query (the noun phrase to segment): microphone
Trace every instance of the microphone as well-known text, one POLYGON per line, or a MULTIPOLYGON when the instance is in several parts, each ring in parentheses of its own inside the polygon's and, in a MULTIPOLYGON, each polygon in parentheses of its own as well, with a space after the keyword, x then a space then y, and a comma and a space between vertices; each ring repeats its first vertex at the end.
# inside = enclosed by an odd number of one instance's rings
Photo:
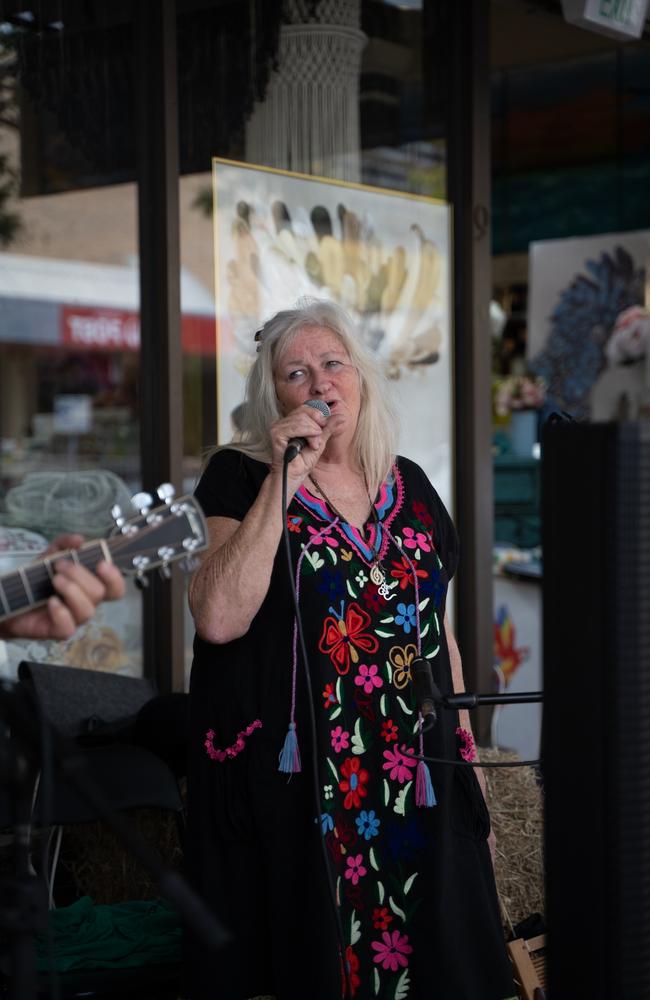
MULTIPOLYGON (((303 437, 294 437, 289 440, 284 457, 285 464, 291 462, 307 445, 307 439, 303 437)), ((330 408, 325 401, 318 399, 312 399, 305 401, 305 405, 311 407, 320 411, 325 418, 329 418, 331 413, 330 408)))
POLYGON ((436 725, 437 717, 437 711, 436 704, 443 701, 442 696, 433 679, 430 661, 422 657, 415 657, 410 665, 411 678, 418 707, 424 721, 430 721, 430 726, 436 725))

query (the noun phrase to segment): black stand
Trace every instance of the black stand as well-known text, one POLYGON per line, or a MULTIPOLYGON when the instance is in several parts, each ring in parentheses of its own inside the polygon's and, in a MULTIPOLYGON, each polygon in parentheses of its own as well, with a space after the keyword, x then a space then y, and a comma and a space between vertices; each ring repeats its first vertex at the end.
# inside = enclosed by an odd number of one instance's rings
POLYGON ((442 707, 453 709, 472 709, 484 705, 496 705, 520 703, 538 703, 544 700, 543 692, 523 692, 519 693, 486 694, 465 693, 449 696, 441 696, 442 707))
POLYGON ((165 866, 159 856, 143 841, 124 817, 112 811, 85 774, 82 759, 74 746, 55 732, 41 714, 33 696, 20 684, 0 682, 0 717, 5 717, 8 739, 3 739, 4 747, 0 749, 0 778, 5 786, 12 786, 15 875, 0 880, 0 928, 9 934, 12 971, 10 1000, 35 1000, 37 992, 36 955, 34 935, 46 930, 48 922, 47 900, 42 881, 30 872, 29 861, 33 779, 42 758, 42 789, 44 793, 43 826, 48 824, 47 794, 49 790, 47 778, 51 763, 49 749, 57 769, 102 819, 113 829, 130 853, 135 856, 158 883, 162 892, 176 908, 186 922, 209 949, 220 949, 230 939, 227 932, 181 875, 165 866))

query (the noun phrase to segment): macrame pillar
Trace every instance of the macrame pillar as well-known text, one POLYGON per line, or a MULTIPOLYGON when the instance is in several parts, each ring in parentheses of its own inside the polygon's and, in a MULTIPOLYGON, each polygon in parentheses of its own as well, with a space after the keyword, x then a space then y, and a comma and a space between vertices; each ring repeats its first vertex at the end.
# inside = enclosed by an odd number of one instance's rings
POLYGON ((302 0, 284 0, 277 69, 272 73, 264 101, 256 103, 246 128, 246 156, 247 162, 350 181, 360 181, 359 83, 361 54, 367 38, 360 29, 360 0, 322 0, 317 4, 302 0))

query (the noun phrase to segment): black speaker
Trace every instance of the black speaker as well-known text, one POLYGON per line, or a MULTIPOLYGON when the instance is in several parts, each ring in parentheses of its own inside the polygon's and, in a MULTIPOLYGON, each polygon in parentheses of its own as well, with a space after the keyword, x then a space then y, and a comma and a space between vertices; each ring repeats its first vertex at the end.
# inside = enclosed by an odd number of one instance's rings
POLYGON ((650 996, 650 422, 631 424, 580 424, 559 422, 545 427, 542 444, 543 610, 545 708, 543 734, 549 997, 553 1000, 584 997, 612 1000, 648 1000, 650 996))

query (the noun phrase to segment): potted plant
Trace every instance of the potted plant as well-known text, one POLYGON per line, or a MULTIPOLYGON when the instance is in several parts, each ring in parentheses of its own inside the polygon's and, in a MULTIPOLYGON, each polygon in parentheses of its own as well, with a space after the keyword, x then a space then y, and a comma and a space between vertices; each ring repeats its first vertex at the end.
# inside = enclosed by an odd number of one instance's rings
POLYGON ((546 385, 542 378, 528 374, 516 374, 497 380, 494 387, 494 410, 497 417, 503 419, 509 417, 509 433, 514 453, 522 457, 531 458, 533 446, 538 439, 538 412, 546 399, 546 385))

